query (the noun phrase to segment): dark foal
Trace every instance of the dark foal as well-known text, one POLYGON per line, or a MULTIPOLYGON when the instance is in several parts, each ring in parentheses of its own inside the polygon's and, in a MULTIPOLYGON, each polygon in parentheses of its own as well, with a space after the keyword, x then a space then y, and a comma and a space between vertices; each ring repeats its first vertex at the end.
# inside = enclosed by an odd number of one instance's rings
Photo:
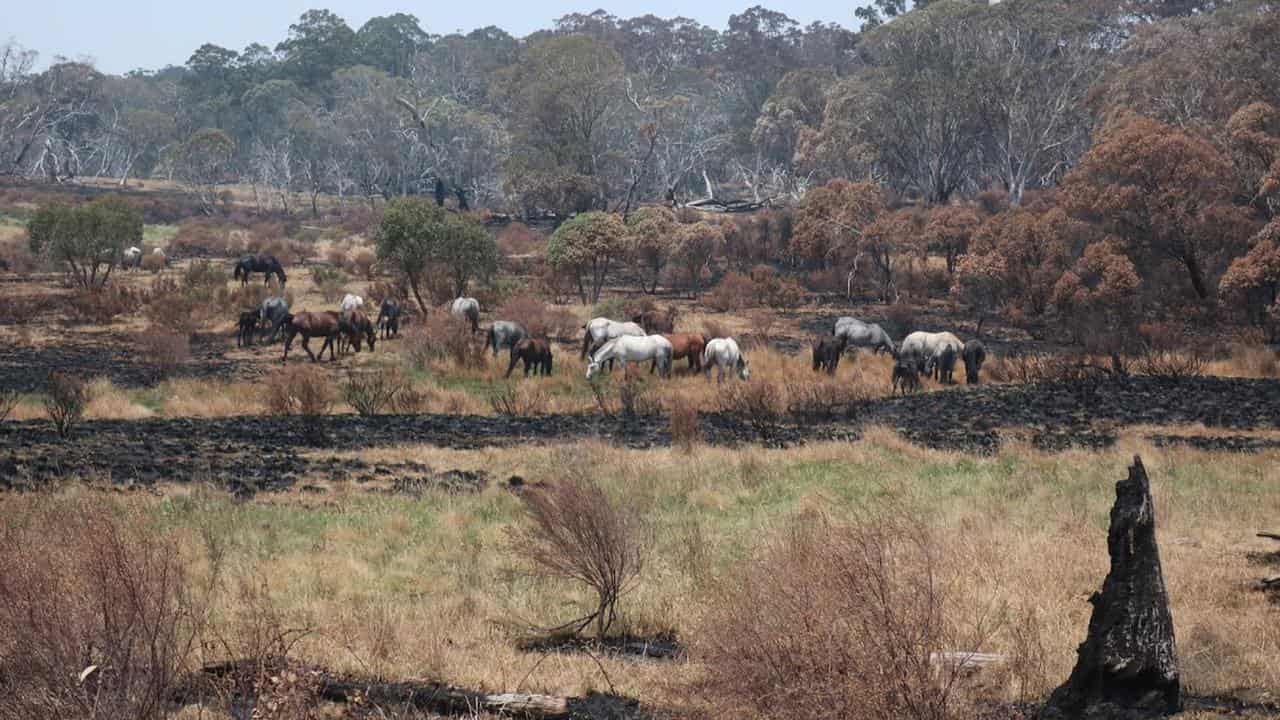
POLYGON ((813 371, 823 370, 829 375, 835 375, 839 362, 847 343, 845 336, 830 335, 819 338, 814 344, 812 349, 813 355, 813 362, 812 367, 813 371))
POLYGON ((253 338, 256 332, 260 316, 258 310, 249 310, 240 312, 237 328, 237 346, 251 346, 253 343, 253 338))
POLYGON ((509 377, 519 360, 524 362, 524 376, 528 376, 531 370, 537 375, 539 371, 545 376, 549 376, 552 371, 552 351, 550 343, 544 338, 525 338, 512 347, 510 363, 505 377, 509 377))

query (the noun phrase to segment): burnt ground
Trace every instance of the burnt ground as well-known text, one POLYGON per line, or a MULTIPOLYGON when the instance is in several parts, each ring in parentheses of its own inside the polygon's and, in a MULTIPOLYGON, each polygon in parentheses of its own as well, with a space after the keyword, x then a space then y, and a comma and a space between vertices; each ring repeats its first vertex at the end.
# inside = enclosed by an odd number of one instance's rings
MULTIPOLYGON (((110 334, 90 339, 79 339, 73 343, 38 346, 18 344, 6 348, 0 355, 0 390, 12 390, 22 392, 38 392, 46 388, 49 372, 56 370, 82 377, 105 376, 119 387, 136 388, 153 386, 160 378, 157 368, 147 360, 128 335, 110 334)), ((225 337, 200 333, 192 338, 190 350, 192 359, 169 371, 167 377, 182 377, 206 379, 226 379, 260 372, 252 364, 229 359, 226 354, 235 346, 225 337)))
MULTIPOLYGON (((594 438, 637 449, 670 444, 666 418, 564 415, 517 418, 449 415, 399 415, 368 417, 341 415, 313 419, 256 416, 248 417, 87 421, 73 429, 69 439, 60 439, 46 421, 0 423, 0 487, 38 487, 68 478, 144 486, 161 481, 204 482, 240 493, 285 489, 314 476, 353 481, 388 480, 407 490, 439 486, 451 491, 467 491, 482 480, 435 475, 428 467, 409 464, 371 464, 358 459, 319 457, 316 447, 336 452, 410 443, 461 449, 594 438)), ((1211 436, 1152 435, 1157 444, 1188 443, 1208 450, 1255 451, 1277 446, 1275 440, 1250 436, 1240 431, 1277 428, 1280 423, 1280 381, 1210 377, 1180 380, 1142 377, 1125 380, 963 387, 905 397, 876 400, 847 409, 840 418, 817 420, 738 418, 715 413, 700 417, 702 440, 715 445, 750 443, 783 446, 809 441, 858 439, 861 426, 883 425, 924 446, 982 454, 997 450, 1003 436, 1013 433, 1046 450, 1111 445, 1121 427, 1200 424, 1220 431, 1211 436)))

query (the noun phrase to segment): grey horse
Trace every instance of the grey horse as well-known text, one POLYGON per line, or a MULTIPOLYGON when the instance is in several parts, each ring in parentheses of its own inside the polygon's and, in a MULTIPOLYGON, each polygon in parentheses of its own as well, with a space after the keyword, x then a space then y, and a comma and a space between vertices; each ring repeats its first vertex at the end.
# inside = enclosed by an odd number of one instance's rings
POLYGON ((962 355, 965 368, 966 384, 978 384, 980 369, 986 358, 987 352, 984 344, 977 339, 966 342, 963 348, 962 355))
POLYGON ((885 351, 892 355, 898 349, 887 333, 878 324, 868 323, 849 316, 837 318, 833 334, 844 339, 847 347, 861 347, 872 348, 875 353, 885 351))
POLYGON ((289 302, 283 297, 272 297, 264 300, 259 310, 259 318, 260 324, 268 324, 271 330, 268 343, 274 343, 289 315, 289 302))
POLYGON ((475 298, 465 297, 459 297, 452 301, 450 307, 450 311, 453 316, 465 319, 470 324, 472 333, 478 332, 480 309, 479 303, 475 298))
POLYGON ((899 349, 901 355, 912 355, 918 359, 920 371, 930 375, 936 368, 935 358, 939 357, 946 348, 950 348, 953 354, 953 360, 963 352, 963 343, 953 334, 949 332, 932 332, 916 331, 908 335, 903 341, 899 349))
POLYGON ((519 341, 529 336, 525 328, 516 322, 504 320, 495 320, 491 325, 486 336, 485 349, 492 347, 493 354, 496 358, 501 348, 514 348, 519 341))

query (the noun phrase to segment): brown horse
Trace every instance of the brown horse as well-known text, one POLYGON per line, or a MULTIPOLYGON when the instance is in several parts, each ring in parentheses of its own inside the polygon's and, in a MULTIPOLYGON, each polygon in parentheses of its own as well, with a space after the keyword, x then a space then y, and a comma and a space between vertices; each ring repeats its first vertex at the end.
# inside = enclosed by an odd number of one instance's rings
POLYGON ((284 324, 285 334, 284 354, 281 362, 287 362, 287 355, 294 337, 300 334, 302 338, 302 347, 311 358, 313 362, 317 362, 317 356, 309 349, 308 342, 312 337, 324 337, 324 342, 320 349, 320 358, 328 347, 332 361, 336 361, 335 344, 342 331, 342 325, 337 312, 327 311, 325 312, 303 312, 286 316, 284 324))
POLYGON ((665 313, 655 309, 647 310, 633 317, 632 321, 640 325, 644 330, 646 334, 669 333, 674 332, 675 320, 678 312, 675 307, 669 307, 665 313))
POLYGON ((349 310, 339 314, 339 321, 341 328, 341 334, 338 339, 339 353, 344 352, 345 344, 350 344, 356 353, 361 352, 361 335, 363 335, 368 344, 370 352, 374 350, 376 335, 373 324, 367 315, 362 310, 349 310))
POLYGON ((702 368, 702 355, 707 339, 705 335, 694 333, 674 333, 663 335, 673 347, 672 361, 687 357, 689 364, 689 368, 696 372, 700 372, 702 368))
POLYGON ((545 338, 524 338, 512 346, 510 363, 505 377, 509 377, 518 362, 522 360, 524 364, 524 373, 527 378, 532 368, 536 376, 539 371, 544 375, 549 376, 552 371, 552 351, 550 343, 545 338))

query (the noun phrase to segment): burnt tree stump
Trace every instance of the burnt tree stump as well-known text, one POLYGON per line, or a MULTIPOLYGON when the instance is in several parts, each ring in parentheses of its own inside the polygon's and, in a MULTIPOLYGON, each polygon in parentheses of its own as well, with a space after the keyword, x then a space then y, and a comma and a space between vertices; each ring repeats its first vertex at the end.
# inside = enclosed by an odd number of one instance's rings
POLYGON ((1140 458, 1135 456, 1128 478, 1116 484, 1116 500, 1111 511, 1108 544, 1111 565, 1100 591, 1089 598, 1093 607, 1086 640, 1079 646, 1077 663, 1067 681, 1053 692, 1041 718, 1142 718, 1176 713, 1182 705, 1173 626, 1155 535, 1153 507, 1148 478, 1140 458))

